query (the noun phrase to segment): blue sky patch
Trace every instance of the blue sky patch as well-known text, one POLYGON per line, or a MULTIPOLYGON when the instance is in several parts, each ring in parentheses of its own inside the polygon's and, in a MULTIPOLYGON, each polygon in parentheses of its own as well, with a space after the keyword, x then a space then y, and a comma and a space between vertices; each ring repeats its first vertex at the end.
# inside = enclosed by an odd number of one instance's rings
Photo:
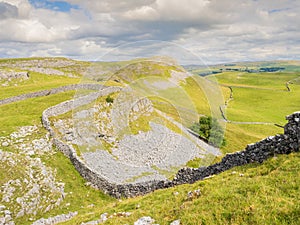
POLYGON ((274 9, 267 11, 270 13, 277 13, 290 10, 290 8, 280 8, 278 9, 274 9))
POLYGON ((56 11, 64 12, 68 12, 72 9, 79 9, 79 6, 77 5, 73 5, 67 2, 63 1, 56 1, 38 0, 29 0, 30 4, 32 5, 36 8, 42 8, 51 10, 56 11))

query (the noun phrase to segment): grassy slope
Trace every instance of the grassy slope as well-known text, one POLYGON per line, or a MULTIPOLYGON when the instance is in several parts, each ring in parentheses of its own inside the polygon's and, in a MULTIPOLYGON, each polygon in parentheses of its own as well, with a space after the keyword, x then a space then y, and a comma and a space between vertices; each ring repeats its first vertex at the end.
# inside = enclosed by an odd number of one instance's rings
POLYGON ((227 143, 225 147, 222 148, 222 151, 224 154, 241 150, 245 148, 246 144, 248 144, 256 142, 265 138, 268 136, 274 135, 279 133, 283 133, 283 129, 275 126, 266 125, 232 124, 226 124, 226 128, 225 137, 227 143))
POLYGON ((285 86, 286 82, 293 80, 298 77, 299 79, 300 73, 261 73, 257 74, 253 73, 229 72, 223 73, 215 76, 221 84, 228 86, 232 86, 234 100, 230 102, 227 111, 228 120, 237 121, 262 122, 281 123, 281 124, 285 122, 284 117, 293 112, 299 110, 300 100, 297 96, 300 96, 300 89, 299 85, 289 85, 292 91, 288 92, 285 86))
POLYGON ((26 126, 36 124, 40 124, 42 112, 46 109, 51 106, 59 103, 63 101, 71 99, 74 95, 74 91, 69 92, 57 94, 44 97, 35 98, 9 104, 0 106, 0 125, 1 123, 0 134, 1 136, 5 136, 16 130, 19 126, 26 126))
POLYGON ((266 90, 255 90, 244 88, 233 88, 234 100, 230 103, 227 111, 228 119, 235 121, 251 121, 279 123, 283 123, 285 116, 290 114, 295 111, 299 110, 300 100, 300 86, 295 87, 292 92, 283 91, 285 92, 278 91, 266 90))
MULTIPOLYGON (((286 123, 285 116, 299 110, 300 100, 298 96, 300 96, 300 86, 295 83, 291 85, 290 84, 291 92, 287 92, 285 85, 286 82, 300 77, 299 72, 291 73, 260 73, 258 74, 252 73, 230 72, 226 72, 209 77, 216 77, 217 79, 222 85, 231 86, 233 90, 233 100, 230 101, 226 112, 228 119, 233 121, 250 122, 262 122, 275 123, 283 125, 286 123)), ((244 148, 245 143, 255 142, 269 135, 274 135, 278 133, 282 133, 284 130, 273 125, 233 124, 228 123, 225 136, 228 141, 227 147, 223 148, 223 152, 230 152, 239 150, 244 148)))
POLYGON ((299 74, 295 73, 257 73, 237 72, 225 72, 215 76, 218 80, 221 83, 226 85, 252 87, 257 88, 261 88, 281 90, 286 90, 285 83, 297 77, 299 77, 299 74))
POLYGON ((299 213, 299 192, 300 182, 297 178, 299 175, 300 163, 300 154, 292 154, 288 156, 280 156, 271 159, 260 165, 256 164, 235 168, 209 179, 204 180, 191 185, 183 185, 165 190, 159 190, 145 196, 132 199, 127 199, 120 202, 115 200, 107 205, 96 207, 89 213, 83 214, 64 224, 80 224, 81 221, 86 221, 98 219, 101 214, 106 212, 110 215, 116 212, 128 211, 134 213, 128 218, 123 218, 115 217, 109 220, 104 224, 131 224, 139 218, 143 216, 150 216, 155 219, 158 224, 169 224, 172 220, 180 219, 183 224, 295 224, 299 224, 300 220, 299 213), (202 195, 191 200, 187 198, 187 192, 197 189, 201 190, 202 195))
MULTIPOLYGON (((300 154, 294 154, 273 158, 260 165, 249 165, 233 169, 207 180, 198 182, 192 185, 183 185, 165 190, 160 190, 142 197, 120 201, 111 198, 85 185, 85 182, 71 164, 60 152, 42 159, 47 165, 57 169, 57 178, 66 184, 65 190, 69 193, 64 202, 60 207, 44 215, 36 215, 46 217, 77 210, 80 214, 72 220, 63 224, 79 224, 83 221, 87 221, 99 218, 100 214, 107 212, 111 214, 115 212, 128 211, 134 213, 128 218, 113 217, 105 224, 131 224, 141 216, 152 216, 159 224, 167 224, 176 219, 181 219, 182 224, 300 224, 299 211, 299 189, 300 185, 299 176, 300 154), (192 200, 187 200, 187 192, 201 188, 202 195, 192 200), (232 170, 237 171, 234 175, 232 170), (178 195, 173 194, 178 191, 178 195)), ((1 135, 7 135, 13 131, 19 126, 34 124, 39 124, 41 113, 45 108, 70 98, 73 92, 33 99, 11 104, 0 106, 1 135)), ((260 125, 245 125, 227 124, 226 136, 228 144, 223 151, 232 152, 244 148, 246 144, 260 139, 264 137, 281 131, 281 129, 272 126, 260 125)), ((249 97, 240 98, 237 91, 233 101, 248 101, 249 97)), ((245 105, 239 104, 233 105, 232 111, 242 110, 245 105)), ((20 218, 16 224, 30 224, 26 218, 20 218)), ((258 118, 266 119, 266 114, 256 114, 252 111, 248 111, 258 118)), ((240 112, 236 114, 231 114, 233 118, 238 118, 244 114, 240 112)), ((297 100, 297 95, 289 97, 293 101, 297 100)), ((275 112, 270 117, 277 119, 275 112)), ((69 81, 65 80, 61 84, 69 84, 69 81)), ((269 108, 275 105, 268 103, 269 108)), ((284 105, 284 100, 278 102, 284 105)), ((224 89, 227 97, 228 90, 224 89)), ((267 96, 270 92, 264 92, 267 96)))
POLYGON ((13 86, 1 87, 0 99, 4 99, 10 97, 27 93, 44 90, 48 90, 49 89, 58 87, 63 86, 66 84, 75 84, 79 82, 81 80, 78 78, 69 78, 64 76, 46 75, 33 72, 31 72, 30 75, 30 79, 20 82, 21 83, 17 82, 18 86, 13 86))

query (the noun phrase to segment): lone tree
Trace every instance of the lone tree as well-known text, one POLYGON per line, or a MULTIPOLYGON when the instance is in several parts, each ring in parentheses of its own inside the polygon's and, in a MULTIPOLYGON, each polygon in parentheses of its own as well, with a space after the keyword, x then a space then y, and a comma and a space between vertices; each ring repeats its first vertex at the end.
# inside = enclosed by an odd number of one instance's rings
POLYGON ((113 103, 114 99, 109 95, 108 95, 105 100, 106 100, 107 103, 113 103))
POLYGON ((225 145, 226 144, 225 139, 223 139, 224 130, 218 122, 216 118, 212 118, 211 116, 204 116, 199 118, 199 123, 196 123, 190 128, 194 131, 198 133, 200 137, 204 139, 210 144, 216 147, 220 147, 225 145))

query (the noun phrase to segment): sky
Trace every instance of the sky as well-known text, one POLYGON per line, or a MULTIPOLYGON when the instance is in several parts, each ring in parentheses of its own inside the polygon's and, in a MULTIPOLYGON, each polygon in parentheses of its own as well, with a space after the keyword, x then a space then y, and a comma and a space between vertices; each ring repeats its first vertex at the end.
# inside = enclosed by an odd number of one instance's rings
POLYGON ((0 0, 0 58, 47 56, 62 56, 82 60, 117 60, 138 57, 146 57, 156 55, 167 55, 184 59, 186 64, 195 64, 199 58, 207 64, 243 61, 284 60, 300 60, 300 0, 126 0, 59 0, 0 0))

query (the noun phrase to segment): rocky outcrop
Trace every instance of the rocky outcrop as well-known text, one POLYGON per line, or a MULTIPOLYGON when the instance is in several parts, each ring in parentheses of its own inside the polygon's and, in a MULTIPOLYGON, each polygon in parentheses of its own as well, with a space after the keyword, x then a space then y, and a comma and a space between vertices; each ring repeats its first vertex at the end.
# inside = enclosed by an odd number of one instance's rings
MULTIPOLYGON (((16 153, 0 150, 0 165, 1 171, 9 171, 14 168, 13 173, 10 173, 9 179, 4 180, 0 188, 1 203, 0 208, 0 224, 11 224, 11 220, 17 218, 25 216, 34 216, 38 213, 45 213, 60 205, 65 197, 64 187, 64 183, 58 182, 56 179, 55 171, 53 171, 48 167, 44 165, 39 155, 44 153, 43 152, 37 153, 32 158, 32 154, 27 154, 27 151, 20 150, 20 153, 16 153)), ((26 149, 25 139, 21 138, 13 139, 15 138, 9 140, 11 140, 10 144, 16 147, 21 141, 24 142, 19 145, 26 149)))
MULTIPOLYGON (((78 74, 81 74, 85 72, 89 63, 80 63, 74 60, 67 59, 63 58, 31 58, 27 59, 12 59, 0 60, 0 68, 3 67, 12 68, 18 71, 27 71, 25 72, 20 72, 28 74, 32 72, 49 75, 63 76, 74 77, 78 77, 78 74)), ((0 71, 0 80, 2 75, 0 71)), ((13 72, 18 73, 19 72, 13 72)))
POLYGON ((141 98, 132 105, 131 108, 129 115, 130 120, 133 121, 138 119, 139 117, 144 116, 150 116, 153 111, 154 110, 152 102, 147 98, 141 98))
POLYGON ((20 79, 25 80, 29 78, 29 73, 25 71, 21 71, 5 70, 0 70, 0 80, 4 80, 11 81, 13 79, 20 79))
POLYGON ((44 67, 55 68, 59 68, 63 67, 72 66, 76 65, 76 61, 74 60, 67 59, 63 58, 30 58, 26 59, 15 59, 0 61, 0 66, 7 67, 16 68, 33 67, 46 68, 44 67))
POLYGON ((72 219, 72 218, 78 214, 77 212, 71 212, 67 214, 63 214, 52 217, 46 219, 42 218, 38 220, 31 224, 34 225, 54 225, 60 223, 65 222, 72 219))

